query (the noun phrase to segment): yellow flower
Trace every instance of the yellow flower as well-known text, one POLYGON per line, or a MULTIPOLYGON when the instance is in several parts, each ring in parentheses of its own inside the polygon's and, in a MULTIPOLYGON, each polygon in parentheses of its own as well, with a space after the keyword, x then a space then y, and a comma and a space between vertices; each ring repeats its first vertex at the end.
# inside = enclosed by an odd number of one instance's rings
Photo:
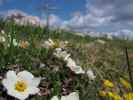
POLYGON ((121 97, 117 94, 113 92, 108 92, 108 96, 114 99, 115 100, 121 100, 121 97))
POLYGON ((124 96, 125 100, 133 100, 133 92, 128 92, 130 93, 124 94, 124 96))
POLYGON ((108 96, 110 97, 114 97, 114 93, 112 92, 108 92, 108 96))
POLYGON ((106 87, 113 88, 114 86, 114 84, 110 81, 108 80, 104 80, 103 84, 105 88, 106 87))
POLYGON ((99 91, 99 96, 103 96, 102 97, 106 96, 106 92, 104 91, 99 91))
POLYGON ((121 100, 121 97, 120 96, 116 94, 113 98, 115 99, 113 100, 121 100))
POLYGON ((126 88, 131 88, 131 84, 127 81, 122 78, 120 78, 120 83, 126 88))

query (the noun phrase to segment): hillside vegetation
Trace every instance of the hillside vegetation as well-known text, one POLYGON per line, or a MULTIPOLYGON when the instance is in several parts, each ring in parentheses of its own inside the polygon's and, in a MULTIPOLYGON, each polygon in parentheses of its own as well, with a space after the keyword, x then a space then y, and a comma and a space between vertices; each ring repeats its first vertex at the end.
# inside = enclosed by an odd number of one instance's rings
MULTIPOLYGON (((132 68, 131 70, 133 71, 133 41, 115 39, 111 40, 104 38, 93 38, 88 36, 84 37, 73 34, 73 33, 60 30, 49 31, 45 28, 36 27, 30 26, 19 26, 12 22, 2 21, 1 19, 0 24, 0 30, 4 30, 5 33, 0 33, 0 37, 3 36, 7 39, 3 43, 0 39, 0 75, 2 79, 8 70, 13 70, 18 71, 27 70, 34 74, 35 76, 42 77, 42 80, 40 84, 41 91, 42 95, 35 96, 31 96, 28 100, 50 100, 52 96, 57 95, 66 95, 74 91, 79 91, 80 100, 116 100, 114 99, 102 99, 98 95, 98 93, 101 88, 103 80, 119 81, 120 77, 130 82, 129 77, 129 73, 126 60, 125 52, 125 48, 128 48, 128 52, 130 64, 132 68), (65 46, 65 50, 68 52, 78 65, 79 65, 86 71, 89 69, 91 69, 96 77, 94 80, 89 79, 89 78, 86 74, 80 75, 82 74, 76 74, 72 71, 69 68, 65 67, 65 62, 59 59, 56 59, 52 54, 53 50, 49 50, 45 48, 44 44, 49 38, 58 43, 61 42, 68 41, 67 46, 65 46), (28 46, 26 45, 17 46, 13 45, 14 38, 16 42, 24 41, 28 41, 28 46)), ((1 96, 0 100, 14 100, 14 98, 10 98, 9 96, 5 95, 5 91, 4 93, 2 87, 0 93, 1 96)))

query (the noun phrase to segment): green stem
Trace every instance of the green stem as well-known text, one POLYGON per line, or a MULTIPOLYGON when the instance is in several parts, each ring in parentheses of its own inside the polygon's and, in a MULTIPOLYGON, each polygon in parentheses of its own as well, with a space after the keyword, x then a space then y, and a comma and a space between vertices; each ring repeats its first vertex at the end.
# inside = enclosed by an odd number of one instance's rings
POLYGON ((128 71, 129 76, 131 85, 132 87, 132 91, 133 89, 133 83, 132 72, 129 60, 127 48, 125 48, 126 59, 127 63, 128 71))

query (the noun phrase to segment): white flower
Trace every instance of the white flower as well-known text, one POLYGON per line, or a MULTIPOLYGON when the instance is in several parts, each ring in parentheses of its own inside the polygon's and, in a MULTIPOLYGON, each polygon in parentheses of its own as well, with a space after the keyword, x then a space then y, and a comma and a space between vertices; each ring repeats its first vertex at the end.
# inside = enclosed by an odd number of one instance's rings
POLYGON ((5 37, 4 36, 0 36, 0 42, 2 42, 2 43, 6 41, 5 37))
POLYGON ((54 98, 53 96, 51 100, 59 100, 57 96, 54 96, 54 98))
POLYGON ((13 44, 14 46, 18 46, 19 44, 16 39, 13 39, 13 44))
MULTIPOLYGON (((64 96, 62 96, 60 100, 79 100, 79 94, 76 92, 72 92, 71 94, 64 96)), ((50 100, 58 100, 60 99, 56 96, 55 96, 50 100)))
POLYGON ((62 100, 79 100, 79 94, 76 92, 74 92, 66 96, 62 96, 61 99, 62 100))
POLYGON ((87 72, 87 76, 88 76, 90 80, 94 80, 96 77, 91 69, 88 69, 87 72))
POLYGON ((107 43, 103 40, 99 39, 95 41, 99 43, 101 44, 103 44, 107 43))
POLYGON ((53 40, 51 39, 47 39, 49 40, 45 41, 43 46, 48 49, 54 47, 55 44, 53 40))
POLYGON ((70 58, 70 54, 69 54, 64 50, 61 48, 56 48, 53 54, 55 56, 60 59, 67 60, 68 58, 69 56, 70 58))
POLYGON ((4 29, 3 31, 2 29, 1 32, 4 36, 5 32, 4 29))
POLYGON ((84 74, 85 73, 81 66, 76 65, 75 61, 71 58, 70 57, 66 60, 67 64, 67 68, 68 67, 77 74, 84 74))
POLYGON ((62 48, 66 48, 68 45, 68 41, 60 41, 59 43, 59 47, 62 48))
POLYGON ((40 63, 40 68, 44 68, 46 65, 44 63, 40 63))
POLYGON ((19 72, 17 75, 14 71, 8 71, 6 75, 6 78, 2 80, 2 83, 5 88, 6 88, 8 95, 12 96, 20 100, 24 100, 30 96, 28 95, 33 95, 39 92, 39 88, 36 87, 38 86, 40 82, 40 78, 34 78, 34 77, 30 72, 26 71, 19 72))

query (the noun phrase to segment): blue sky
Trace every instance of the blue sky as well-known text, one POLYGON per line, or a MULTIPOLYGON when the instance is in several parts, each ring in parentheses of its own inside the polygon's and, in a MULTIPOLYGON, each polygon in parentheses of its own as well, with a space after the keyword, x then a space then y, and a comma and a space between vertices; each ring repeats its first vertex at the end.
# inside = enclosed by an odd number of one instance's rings
POLYGON ((49 4, 56 7, 57 9, 56 11, 50 12, 57 15, 63 19, 67 19, 71 17, 73 12, 75 12, 79 11, 83 13, 85 13, 85 6, 86 0, 9 0, 7 1, 0 6, 0 11, 6 11, 12 9, 18 9, 23 11, 29 14, 39 16, 41 17, 41 12, 36 9, 39 5, 44 4, 49 4))
POLYGON ((57 7, 57 11, 51 12, 52 17, 51 18, 51 23, 56 26, 65 28, 66 29, 83 32, 97 31, 98 32, 114 32, 118 31, 123 30, 128 32, 133 31, 133 11, 130 9, 133 9, 133 0, 0 0, 0 13, 3 12, 9 11, 14 9, 27 13, 27 14, 32 16, 36 16, 40 17, 45 20, 44 15, 41 17, 42 15, 42 13, 35 9, 41 4, 49 4, 53 6, 57 7), (77 14, 74 13, 78 12, 77 13, 77 14))

